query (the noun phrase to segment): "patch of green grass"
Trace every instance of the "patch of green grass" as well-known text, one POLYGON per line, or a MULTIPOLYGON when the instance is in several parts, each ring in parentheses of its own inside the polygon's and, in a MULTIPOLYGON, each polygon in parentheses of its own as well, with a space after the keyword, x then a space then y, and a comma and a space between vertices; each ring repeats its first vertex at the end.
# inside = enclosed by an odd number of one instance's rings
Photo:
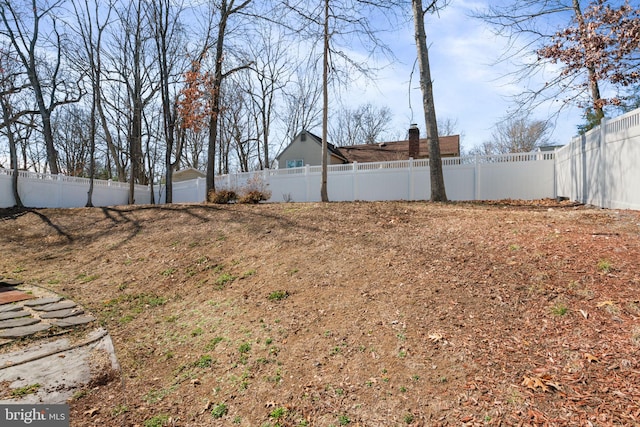
POLYGON ((609 260, 605 259, 600 259, 597 265, 597 267, 598 271, 604 274, 607 274, 611 272, 613 268, 612 264, 609 260))
POLYGON ((190 335, 193 337, 195 337, 203 334, 204 332, 202 328, 201 327, 197 327, 197 328, 192 331, 191 331, 190 335))
POLYGON ((205 345, 205 350, 209 351, 214 350, 217 345, 218 344, 223 341, 224 341, 224 338, 222 337, 216 337, 211 340, 205 345))
POLYGON ((23 396, 36 393, 38 391, 41 386, 38 382, 34 384, 26 385, 26 386, 14 389, 11 392, 11 396, 17 398, 23 397, 23 396))
POLYGON ((95 280, 99 278, 99 275, 91 275, 81 274, 77 276, 76 279, 81 281, 83 283, 87 283, 95 280))
POLYGON ((176 269, 174 268, 168 268, 160 273, 161 275, 165 277, 169 277, 170 276, 176 272, 176 269))
POLYGON ((120 404, 113 408, 111 412, 112 416, 116 417, 125 413, 129 412, 129 408, 125 405, 120 404))
POLYGON ((195 362, 194 366, 200 368, 208 368, 212 366, 213 360, 211 356, 209 355, 203 355, 195 362))
POLYGON ((135 319, 135 316, 129 314, 124 316, 119 319, 119 322, 124 325, 125 324, 129 323, 135 319))
POLYGON ((228 409, 227 405, 223 403, 219 403, 219 404, 214 405, 212 411, 211 410, 211 415, 214 419, 218 419, 223 417, 223 416, 227 414, 228 410, 228 409))
POLYGON ((512 251, 517 251, 521 249, 522 248, 518 245, 516 244, 512 244, 509 246, 509 250, 512 251))
POLYGON ((242 279, 250 277, 256 274, 258 270, 252 269, 247 271, 243 273, 242 273, 241 277, 242 279))
POLYGON ((338 421, 341 426, 344 426, 350 424, 351 421, 350 420, 347 415, 341 415, 338 417, 338 421))
POLYGON ((238 350, 241 354, 245 354, 249 352, 251 349, 251 344, 245 342, 239 346, 238 350))
POLYGON ((236 276, 226 272, 219 275, 215 281, 215 284, 220 288, 224 287, 227 284, 234 281, 236 278, 236 276))
POLYGON ((551 311, 553 315, 558 316, 563 316, 568 313, 568 309, 564 303, 558 302, 551 307, 551 311))
POLYGON ((167 426, 169 422, 169 416, 165 414, 160 414, 146 420, 144 423, 144 427, 160 427, 167 426))
POLYGON ((277 420, 285 416, 287 412, 287 409, 283 407, 278 407, 273 410, 269 415, 270 418, 277 420))
POLYGON ((414 415, 410 413, 409 413, 404 416, 404 423, 408 425, 413 423, 415 419, 414 415))
POLYGON ((278 291, 274 291, 269 294, 268 299, 271 301, 279 301, 285 299, 290 295, 287 291, 280 290, 276 290, 278 291))
POLYGON ((154 404, 160 402, 165 397, 174 391, 177 387, 177 385, 174 385, 168 388, 160 390, 152 390, 147 393, 143 396, 143 400, 149 404, 154 404))

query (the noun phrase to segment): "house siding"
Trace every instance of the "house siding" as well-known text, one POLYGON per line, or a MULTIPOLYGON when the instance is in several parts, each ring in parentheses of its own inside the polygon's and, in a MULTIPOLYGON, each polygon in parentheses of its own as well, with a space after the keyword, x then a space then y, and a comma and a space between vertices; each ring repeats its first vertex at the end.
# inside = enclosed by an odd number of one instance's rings
MULTIPOLYGON (((278 157, 278 167, 281 169, 287 168, 287 162, 295 160, 303 160, 303 165, 320 165, 322 162, 322 147, 320 142, 316 140, 313 136, 307 133, 306 138, 303 142, 299 134, 294 140, 278 157)), ((337 158, 330 153, 329 152, 327 164, 341 164, 345 162, 337 158)))

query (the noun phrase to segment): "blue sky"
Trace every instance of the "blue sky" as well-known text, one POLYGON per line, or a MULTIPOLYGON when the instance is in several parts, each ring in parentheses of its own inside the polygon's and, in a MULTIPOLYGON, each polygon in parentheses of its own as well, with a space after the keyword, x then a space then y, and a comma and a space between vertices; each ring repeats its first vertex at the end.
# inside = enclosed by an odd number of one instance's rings
MULTIPOLYGON (((448 119, 457 120, 457 130, 463 134, 462 143, 464 151, 491 139, 492 127, 507 115, 513 104, 509 97, 523 90, 507 78, 501 78, 515 69, 504 63, 496 65, 496 61, 506 48, 506 40, 497 36, 481 21, 469 16, 472 10, 483 6, 484 1, 459 0, 454 2, 437 16, 428 16, 426 24, 436 111, 439 120, 448 119)), ((413 27, 408 26, 388 41, 398 59, 390 66, 380 71, 376 82, 360 80, 348 92, 351 99, 390 107, 394 115, 393 127, 403 129, 413 122, 417 123, 424 133, 424 122, 417 70, 413 78, 411 94, 412 115, 408 99, 410 74, 416 55, 413 27)), ((554 126, 551 142, 565 144, 576 134, 576 126, 583 122, 580 110, 573 108, 560 115, 554 126)), ((546 119, 551 116, 553 111, 546 108, 540 108, 534 112, 533 119, 546 119)), ((533 81, 533 86, 543 83, 533 81)))

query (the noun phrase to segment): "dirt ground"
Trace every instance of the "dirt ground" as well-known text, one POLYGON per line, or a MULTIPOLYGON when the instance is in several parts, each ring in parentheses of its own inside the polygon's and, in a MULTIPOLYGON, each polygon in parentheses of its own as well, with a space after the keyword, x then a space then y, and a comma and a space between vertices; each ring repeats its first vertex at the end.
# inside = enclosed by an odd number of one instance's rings
POLYGON ((76 395, 71 402, 71 426, 406 426, 513 426, 640 426, 640 212, 603 210, 552 201, 512 202, 474 204, 360 203, 240 205, 189 205, 0 211, 0 274, 50 289, 76 301, 93 313, 111 334, 122 369, 76 395))

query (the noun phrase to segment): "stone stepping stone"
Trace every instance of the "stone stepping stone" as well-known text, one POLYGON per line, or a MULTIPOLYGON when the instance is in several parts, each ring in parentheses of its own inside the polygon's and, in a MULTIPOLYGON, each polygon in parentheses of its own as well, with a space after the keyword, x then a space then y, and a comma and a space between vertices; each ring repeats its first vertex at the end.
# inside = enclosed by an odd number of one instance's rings
POLYGON ((11 312, 0 313, 0 320, 5 320, 24 317, 30 316, 30 313, 26 311, 9 311, 11 312))
POLYGON ((7 304, 0 306, 0 313, 4 313, 13 311, 17 311, 22 310, 22 307, 18 305, 14 304, 7 304))
POLYGON ((0 292, 0 304, 6 304, 8 303, 32 299, 36 298, 34 296, 25 292, 18 290, 13 289, 8 291, 0 292))
POLYGON ((72 308, 68 309, 46 312, 39 315, 40 319, 61 319, 80 315, 84 313, 84 310, 80 308, 72 308))
POLYGON ((34 310, 48 312, 61 310, 73 308, 77 306, 75 302, 67 300, 61 302, 39 306, 32 307, 34 310))
POLYGON ((0 338, 18 338, 27 336, 35 334, 35 333, 47 330, 52 326, 42 322, 27 326, 10 328, 8 329, 0 330, 0 338))
POLYGON ((14 286, 19 285, 24 283, 25 282, 15 279, 5 278, 1 278, 0 281, 0 286, 14 286))
POLYGON ((85 316, 76 316, 63 319, 57 319, 51 320, 51 324, 57 326, 61 328, 65 328, 70 327, 83 325, 91 322, 97 319, 92 316, 89 315, 85 316))
POLYGON ((40 298, 25 302, 24 306, 30 307, 34 307, 42 305, 46 305, 59 302, 63 298, 61 297, 48 297, 46 298, 40 298))
POLYGON ((19 318, 4 320, 0 321, 0 329, 12 328, 16 327, 32 325, 41 321, 33 317, 23 317, 19 318))

